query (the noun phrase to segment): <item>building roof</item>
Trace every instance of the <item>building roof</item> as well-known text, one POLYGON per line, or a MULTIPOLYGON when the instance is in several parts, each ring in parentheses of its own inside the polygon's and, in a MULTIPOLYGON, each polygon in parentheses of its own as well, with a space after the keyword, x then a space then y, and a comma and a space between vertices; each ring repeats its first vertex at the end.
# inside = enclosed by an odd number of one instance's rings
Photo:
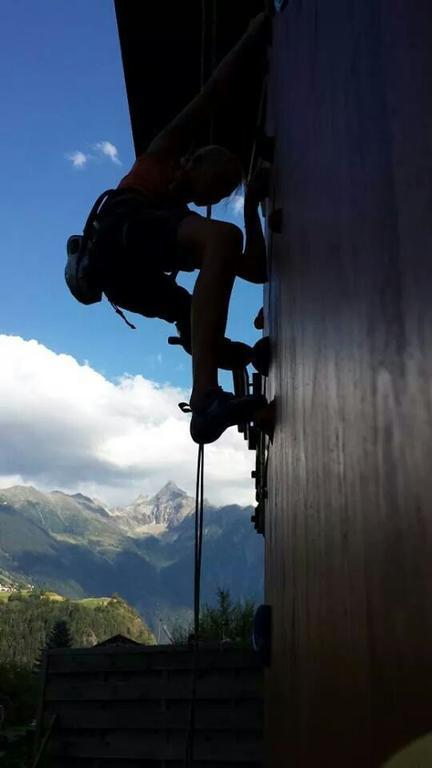
POLYGON ((128 637, 121 634, 117 634, 97 644, 93 647, 113 646, 128 645, 132 645, 136 646, 143 645, 128 637))
MULTIPOLYGON (((203 5, 202 0, 133 3, 126 0, 115 0, 118 27, 135 149, 137 154, 143 152, 151 139, 200 91, 202 25, 202 7, 207 8, 205 26, 208 54, 214 30, 216 64, 230 50, 246 29, 251 18, 263 9, 263 0, 207 0, 203 5), (213 26, 211 12, 216 7, 216 22, 213 26)), ((259 98, 255 79, 251 76, 250 81, 244 84, 247 107, 233 108, 228 115, 215 118, 213 141, 235 151, 247 167, 254 137, 259 98)), ((208 143, 209 126, 199 144, 208 143)), ((210 72, 210 55, 207 55, 207 77, 210 72)))

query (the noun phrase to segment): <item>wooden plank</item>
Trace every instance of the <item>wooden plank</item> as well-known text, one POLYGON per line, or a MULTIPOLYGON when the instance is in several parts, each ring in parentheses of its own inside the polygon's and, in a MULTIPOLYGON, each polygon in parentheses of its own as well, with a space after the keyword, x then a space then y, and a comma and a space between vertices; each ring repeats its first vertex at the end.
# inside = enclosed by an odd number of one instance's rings
MULTIPOLYGON (((49 674, 49 680, 58 683, 70 684, 71 680, 84 683, 102 681, 124 682, 133 681, 145 681, 149 683, 167 680, 183 685, 187 685, 193 678, 192 670, 186 669, 178 669, 162 670, 158 669, 126 670, 81 670, 77 669, 75 673, 64 673, 57 671, 54 675, 49 674)), ((262 673, 249 669, 240 669, 216 670, 207 668, 198 671, 198 677, 201 681, 214 679, 236 681, 240 686, 243 681, 256 680, 259 685, 263 679, 262 673)))
MULTIPOLYGON (((149 645, 134 643, 130 645, 108 645, 104 644, 78 648, 58 648, 50 649, 46 652, 50 658, 57 655, 64 656, 72 653, 80 655, 93 654, 104 654, 108 652, 114 654, 127 654, 162 655, 180 657, 186 655, 193 655, 194 651, 193 647, 189 645, 175 645, 171 644, 149 645)), ((240 659, 249 657, 254 658, 256 655, 252 648, 245 648, 239 647, 229 642, 199 642, 199 652, 202 657, 217 655, 237 657, 240 659)))
MULTIPOLYGON (((168 738, 161 738, 161 734, 146 734, 145 739, 138 733, 118 730, 102 735, 96 734, 92 736, 88 734, 66 735, 59 741, 53 743, 49 750, 49 754, 55 757, 65 756, 85 759, 104 758, 115 759, 122 758, 148 760, 182 760, 185 752, 185 734, 174 733, 168 738)), ((235 738, 229 733, 222 735, 209 732, 198 732, 195 737, 195 754, 197 760, 226 760, 240 764, 255 761, 262 756, 262 741, 253 734, 235 738)))
MULTIPOLYGON (((47 680, 45 697, 47 701, 65 701, 77 700, 81 701, 142 700, 179 699, 186 700, 191 698, 192 684, 187 684, 183 681, 157 680, 145 681, 113 682, 109 680, 105 682, 91 682, 85 679, 79 682, 73 678, 65 682, 56 678, 47 680)), ((262 696, 262 691, 258 680, 253 677, 241 681, 221 679, 217 674, 197 681, 197 699, 216 699, 231 700, 255 698, 262 696)))
MULTIPOLYGON (((86 758, 84 763, 82 758, 72 757, 68 757, 63 755, 57 759, 50 757, 50 768, 102 768, 106 765, 109 768, 146 768, 147 765, 152 768, 184 768, 184 759, 166 760, 153 760, 150 762, 144 762, 140 759, 124 759, 118 758, 105 761, 95 758, 86 758)), ((193 768, 237 768, 238 763, 230 760, 223 760, 223 762, 218 760, 195 760, 193 768)), ((262 764, 258 759, 248 762, 242 763, 242 768, 261 768, 262 764)))
POLYGON ((32 763, 32 768, 39 768, 42 764, 42 760, 45 754, 47 753, 50 739, 52 738, 53 730, 58 720, 58 716, 57 713, 53 713, 47 718, 46 725, 46 729, 41 740, 36 753, 34 759, 32 763))
POLYGON ((46 688, 48 664, 47 663, 47 656, 46 652, 43 652, 40 664, 39 675, 39 683, 38 702, 36 716, 36 728, 34 744, 34 756, 36 755, 41 743, 43 734, 42 735, 43 706, 46 688))
MULTIPOLYGON (((150 657, 165 657, 178 660, 180 665, 182 657, 194 657, 194 650, 188 645, 150 645, 134 644, 132 645, 104 645, 79 648, 55 648, 47 651, 48 657, 75 655, 104 655, 108 653, 112 655, 141 655, 150 657)), ((217 642, 213 643, 208 642, 199 644, 199 654, 201 658, 214 659, 216 662, 219 657, 236 659, 240 665, 244 659, 253 664, 257 654, 250 648, 241 648, 225 643, 217 642)))
MULTIPOLYGON (((47 721, 53 712, 57 713, 60 719, 62 731, 70 729, 79 730, 108 730, 116 728, 146 731, 151 729, 174 730, 188 730, 190 717, 190 708, 187 702, 181 702, 175 707, 170 706, 163 710, 155 709, 154 703, 145 708, 135 702, 114 702, 105 703, 95 702, 56 702, 46 708, 45 717, 47 721)), ((257 700, 245 701, 232 706, 226 702, 219 702, 223 706, 216 707, 211 703, 202 700, 196 712, 195 722, 197 730, 252 731, 261 732, 263 727, 263 702, 257 700)))
MULTIPOLYGON (((139 649, 126 653, 117 648, 114 652, 105 649, 75 650, 65 653, 49 654, 49 674, 64 673, 74 673, 86 670, 97 671, 107 671, 116 670, 123 671, 158 670, 185 669, 190 670, 194 668, 195 662, 193 653, 153 653, 143 652, 139 649)), ((240 653, 224 652, 204 653, 200 652, 197 662, 198 669, 247 669, 260 671, 260 664, 256 655, 251 652, 240 653)))
MULTIPOLYGON (((109 759, 110 768, 126 759, 130 767, 149 761, 155 768, 180 768, 183 764, 186 735, 189 724, 193 657, 192 651, 184 649, 178 654, 173 650, 145 653, 133 646, 130 652, 123 649, 92 649, 57 651, 49 654, 49 669, 44 706, 44 720, 55 713, 59 716, 60 731, 49 748, 53 767, 66 768, 68 763, 99 767, 109 759)), ((213 650, 200 654, 201 668, 198 674, 196 724, 199 747, 196 764, 208 767, 227 765, 258 766, 262 750, 261 739, 263 714, 262 671, 257 665, 255 654, 213 650)))

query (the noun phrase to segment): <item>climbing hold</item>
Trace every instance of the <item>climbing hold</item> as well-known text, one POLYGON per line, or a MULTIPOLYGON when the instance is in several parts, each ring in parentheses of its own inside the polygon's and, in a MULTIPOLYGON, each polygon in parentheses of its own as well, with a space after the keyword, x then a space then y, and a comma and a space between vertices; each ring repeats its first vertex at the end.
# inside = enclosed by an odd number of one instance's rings
POLYGON ((265 483, 265 478, 260 478, 261 482, 260 484, 257 484, 256 493, 256 500, 258 504, 263 502, 267 500, 268 496, 268 491, 267 487, 265 483))
MULTIPOLYGON (((233 386, 234 393, 236 397, 243 398, 250 394, 249 376, 246 366, 241 368, 235 368, 232 370, 233 386)), ((242 423, 237 426, 239 432, 243 434, 245 440, 248 440, 249 423, 242 423)))
POLYGON ((257 427, 268 436, 271 442, 273 441, 276 411, 276 404, 274 399, 269 403, 268 403, 260 409, 256 411, 254 420, 257 427))
POLYGON ((254 327, 258 330, 263 330, 264 328, 264 309, 262 306, 255 318, 254 323, 254 327))
MULTIPOLYGON (((218 368, 229 371, 245 367, 251 362, 252 356, 252 349, 249 345, 242 342, 235 342, 225 337, 220 346, 218 361, 218 368)), ((189 343, 185 341, 182 335, 177 336, 168 336, 168 344, 175 346, 182 346, 188 354, 191 354, 191 348, 189 343)))
POLYGON ((251 516, 251 521, 254 525, 254 527, 257 533, 263 535, 265 534, 265 507, 263 502, 259 502, 256 507, 254 515, 251 516))
POLYGON ((221 344, 218 359, 218 363, 219 367, 225 370, 233 370, 237 368, 244 368, 251 362, 252 350, 250 346, 242 342, 234 342, 227 338, 225 338, 221 344))
POLYGON ((259 432, 257 428, 253 425, 249 425, 248 432, 248 449, 254 451, 257 449, 259 438, 259 432))
POLYGON ((271 606, 267 604, 261 604, 258 608, 255 614, 253 624, 253 646, 261 662, 265 666, 269 666, 271 659, 271 606))

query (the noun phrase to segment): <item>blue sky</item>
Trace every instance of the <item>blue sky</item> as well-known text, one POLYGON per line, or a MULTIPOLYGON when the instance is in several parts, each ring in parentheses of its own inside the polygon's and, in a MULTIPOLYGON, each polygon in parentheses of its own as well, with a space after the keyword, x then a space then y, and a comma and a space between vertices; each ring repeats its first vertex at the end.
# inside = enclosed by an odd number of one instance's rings
MULTIPOLYGON (((65 245, 68 235, 80 232, 92 204, 100 192, 116 185, 135 160, 112 0, 3 0, 0 30, 2 113, 0 124, 0 145, 3 188, 1 212, 2 272, 0 283, 0 355, 3 363, 0 384, 0 486, 26 482, 41 488, 88 492, 110 502, 125 502, 139 492, 153 492, 169 478, 192 492, 195 448, 190 441, 187 421, 175 404, 186 396, 190 385, 190 358, 180 349, 167 346, 166 340, 173 327, 160 321, 133 316, 139 330, 131 332, 106 302, 86 308, 73 300, 64 283, 65 245), (82 167, 75 167, 71 159, 76 151, 90 157, 82 167), (101 141, 113 146, 111 157, 101 151, 101 141)), ((208 450, 207 495, 218 501, 251 501, 253 493, 250 471, 254 459, 234 429, 208 450)), ((261 303, 261 289, 238 280, 233 296, 228 335, 254 343, 258 335, 252 321, 261 303)), ((242 223, 232 203, 224 203, 215 210, 216 216, 242 223)), ((184 284, 190 285, 191 277, 185 275, 184 284)))
MULTIPOLYGON (((86 308, 74 301, 67 291, 63 278, 66 239, 69 234, 80 231, 92 202, 103 189, 115 186, 134 160, 129 117, 112 0, 3 0, 1 29, 3 116, 0 126, 4 186, 2 212, 3 269, 0 298, 1 332, 36 339, 54 351, 72 354, 77 360, 87 360, 96 369, 110 378, 128 372, 184 386, 190 383, 190 361, 180 349, 172 349, 165 343, 172 327, 162 322, 136 317, 137 332, 130 331, 106 303, 86 308), (110 142, 117 148, 121 166, 93 148, 101 141, 110 142), (65 156, 78 151, 96 156, 79 169, 65 156)), ((229 336, 247 340, 258 338, 252 322, 260 303, 260 289, 237 280, 229 321, 229 336)), ((214 211, 215 216, 242 223, 231 206, 225 202, 214 211)), ((186 275, 182 283, 189 286, 191 278, 186 275)))

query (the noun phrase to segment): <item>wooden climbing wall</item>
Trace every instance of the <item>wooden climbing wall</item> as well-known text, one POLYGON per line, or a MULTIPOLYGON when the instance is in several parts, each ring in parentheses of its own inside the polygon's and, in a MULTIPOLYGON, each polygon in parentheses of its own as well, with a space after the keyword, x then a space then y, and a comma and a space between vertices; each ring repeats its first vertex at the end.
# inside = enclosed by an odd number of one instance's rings
MULTIPOLYGON (((270 331, 275 349, 269 385, 277 400, 278 420, 269 466, 269 498, 266 521, 266 593, 273 610, 273 655, 266 682, 267 765, 273 767, 377 768, 413 741, 432 731, 432 66, 432 14, 429 0, 289 0, 275 17, 267 124, 276 137, 273 206, 282 209, 282 232, 271 236, 271 277, 268 293, 270 331)), ((432 763, 419 753, 414 761, 397 764, 425 768, 432 763)))

